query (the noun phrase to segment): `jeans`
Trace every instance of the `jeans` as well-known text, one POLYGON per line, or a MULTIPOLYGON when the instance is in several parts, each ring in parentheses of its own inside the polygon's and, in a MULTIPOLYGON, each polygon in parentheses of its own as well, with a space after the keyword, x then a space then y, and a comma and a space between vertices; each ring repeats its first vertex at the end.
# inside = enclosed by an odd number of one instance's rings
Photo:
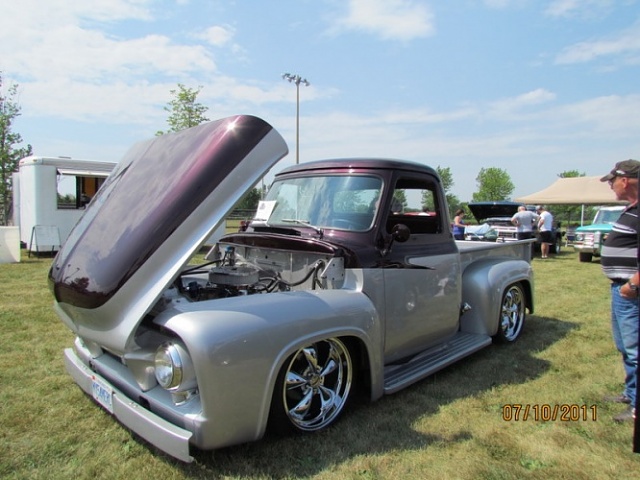
POLYGON ((626 397, 630 399, 632 407, 636 405, 637 367, 638 359, 638 337, 639 313, 639 303, 638 299, 626 299, 620 295, 620 289, 624 283, 613 283, 611 287, 612 302, 611 303, 611 314, 612 330, 614 342, 617 349, 622 355, 623 364, 625 373, 625 387, 623 393, 626 397))

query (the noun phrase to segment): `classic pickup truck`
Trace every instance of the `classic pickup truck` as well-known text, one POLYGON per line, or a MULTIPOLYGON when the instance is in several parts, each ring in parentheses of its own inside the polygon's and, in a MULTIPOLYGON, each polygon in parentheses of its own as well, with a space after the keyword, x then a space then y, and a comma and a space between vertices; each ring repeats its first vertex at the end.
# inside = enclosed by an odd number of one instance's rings
POLYGON ((599 258, 605 239, 612 230, 613 225, 618 219, 624 210, 625 206, 604 206, 599 208, 594 217, 592 224, 576 228, 574 239, 572 245, 578 253, 579 262, 591 262, 594 256, 599 258))
POLYGON ((491 344, 493 339, 513 343, 521 334, 527 310, 533 312, 533 282, 529 243, 455 242, 441 181, 433 169, 417 163, 369 158, 317 161, 290 167, 276 175, 269 192, 246 231, 225 235, 202 259, 201 247, 243 194, 288 151, 284 140, 269 124, 255 117, 242 115, 222 119, 135 145, 115 168, 55 258, 48 275, 57 314, 76 335, 74 346, 64 351, 66 369, 83 390, 125 426, 166 453, 185 462, 193 461, 191 448, 212 449, 260 439, 268 429, 290 433, 316 432, 335 423, 349 400, 358 393, 371 401, 395 392, 491 344), (407 208, 412 204, 430 206, 429 212, 407 208))

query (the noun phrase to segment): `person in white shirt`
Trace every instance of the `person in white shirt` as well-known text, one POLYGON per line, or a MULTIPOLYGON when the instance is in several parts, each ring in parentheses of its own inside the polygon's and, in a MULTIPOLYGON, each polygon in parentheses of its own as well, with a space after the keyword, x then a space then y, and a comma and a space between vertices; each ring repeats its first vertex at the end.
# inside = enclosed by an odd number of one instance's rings
POLYGON ((550 246, 553 242, 552 230, 553 228, 553 216, 549 211, 545 210, 543 206, 537 206, 536 209, 539 217, 538 224, 538 228, 540 236, 541 248, 541 255, 543 259, 548 257, 550 246))

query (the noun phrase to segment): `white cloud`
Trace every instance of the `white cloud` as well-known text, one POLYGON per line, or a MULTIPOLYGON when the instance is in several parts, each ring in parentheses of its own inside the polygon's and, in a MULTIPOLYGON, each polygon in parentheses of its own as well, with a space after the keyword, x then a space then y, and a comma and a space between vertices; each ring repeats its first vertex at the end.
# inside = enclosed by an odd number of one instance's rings
POLYGON ((225 25, 224 26, 216 25, 208 28, 196 37, 199 38, 214 46, 223 46, 227 44, 231 41, 235 34, 235 30, 233 27, 225 25))
MULTIPOLYGON (((619 136, 624 137, 637 134, 640 123, 640 94, 625 95, 616 95, 602 96, 563 106, 556 109, 550 113, 549 117, 555 117, 558 124, 562 122, 584 126, 585 124, 590 126, 584 130, 588 136, 601 135, 611 139, 619 136)), ((637 155, 637 152, 629 152, 629 155, 637 155)))
POLYGON ((508 7, 509 6, 513 3, 513 0, 484 0, 485 5, 491 8, 499 9, 508 7))
POLYGON ((58 77, 89 81, 96 81, 103 76, 103 82, 110 83, 113 79, 142 78, 152 74, 177 76, 196 71, 212 72, 216 69, 213 58, 204 46, 180 44, 163 35, 152 34, 129 38, 124 38, 108 32, 108 22, 118 20, 151 20, 151 13, 145 8, 151 0, 99 0, 88 2, 82 0, 37 2, 32 0, 11 3, 0 18, 0 56, 3 70, 9 71, 22 78, 21 83, 35 78, 42 79, 58 77))
POLYGON ((556 17, 565 16, 580 6, 580 2, 577 0, 555 0, 550 3, 546 9, 545 12, 547 15, 556 17))
POLYGON ((624 55, 629 56, 628 63, 633 64, 637 63, 640 52, 640 22, 636 22, 632 27, 608 38, 599 40, 580 42, 565 48, 556 58, 556 63, 561 64, 570 64, 587 62, 592 61, 600 57, 610 57, 624 55))
POLYGON ((21 99, 24 114, 32 116, 50 116, 55 118, 89 122, 104 122, 110 124, 148 124, 156 117, 167 100, 169 90, 175 88, 175 84, 150 84, 144 81, 131 84, 116 81, 108 85, 100 85, 66 79, 54 79, 29 83, 26 87, 20 86, 24 93, 21 99), (135 105, 131 102, 135 97, 135 105))
POLYGON ((149 74, 180 75, 193 71, 215 71, 215 65, 209 52, 201 45, 184 45, 174 44, 170 38, 160 35, 148 35, 143 37, 123 40, 109 37, 98 31, 84 30, 74 25, 68 25, 35 35, 28 43, 24 44, 19 55, 4 56, 4 68, 18 73, 26 80, 37 78, 41 79, 58 77, 110 82, 115 78, 125 79, 139 77, 143 78, 149 74))
POLYGON ((515 106, 525 106, 536 105, 549 102, 555 100, 556 96, 555 94, 544 89, 540 88, 515 97, 514 102, 513 102, 515 106))
POLYGON ((487 112, 490 116, 498 118, 513 118, 514 115, 519 114, 526 108, 551 102, 557 98, 555 94, 544 89, 540 88, 514 97, 499 100, 489 104, 487 112))
POLYGON ((434 34, 435 29, 432 14, 425 4, 410 0, 348 0, 347 5, 347 16, 339 20, 337 24, 338 29, 361 31, 378 36, 387 40, 397 40, 406 41, 434 34))
POLYGON ((544 11, 544 14, 554 17, 590 17, 601 14, 602 11, 610 7, 614 2, 611 0, 552 0, 544 11))
POLYGON ((93 0, 89 2, 85 0, 48 0, 44 2, 37 0, 23 0, 16 2, 9 0, 2 0, 2 16, 0 16, 0 35, 9 31, 15 33, 19 29, 47 29, 51 27, 81 20, 87 22, 111 22, 121 20, 149 20, 153 17, 149 8, 153 4, 153 0, 93 0))

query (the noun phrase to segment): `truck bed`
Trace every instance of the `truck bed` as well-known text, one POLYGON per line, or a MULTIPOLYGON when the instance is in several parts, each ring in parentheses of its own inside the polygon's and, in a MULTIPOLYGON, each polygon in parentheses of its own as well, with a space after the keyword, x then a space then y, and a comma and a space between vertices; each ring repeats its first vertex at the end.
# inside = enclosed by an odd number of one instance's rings
POLYGON ((523 260, 530 263, 532 256, 532 245, 536 239, 523 240, 503 243, 499 242, 461 241, 456 241, 460 253, 461 265, 461 271, 464 271, 468 265, 483 258, 495 257, 498 258, 508 258, 516 260, 523 260))

